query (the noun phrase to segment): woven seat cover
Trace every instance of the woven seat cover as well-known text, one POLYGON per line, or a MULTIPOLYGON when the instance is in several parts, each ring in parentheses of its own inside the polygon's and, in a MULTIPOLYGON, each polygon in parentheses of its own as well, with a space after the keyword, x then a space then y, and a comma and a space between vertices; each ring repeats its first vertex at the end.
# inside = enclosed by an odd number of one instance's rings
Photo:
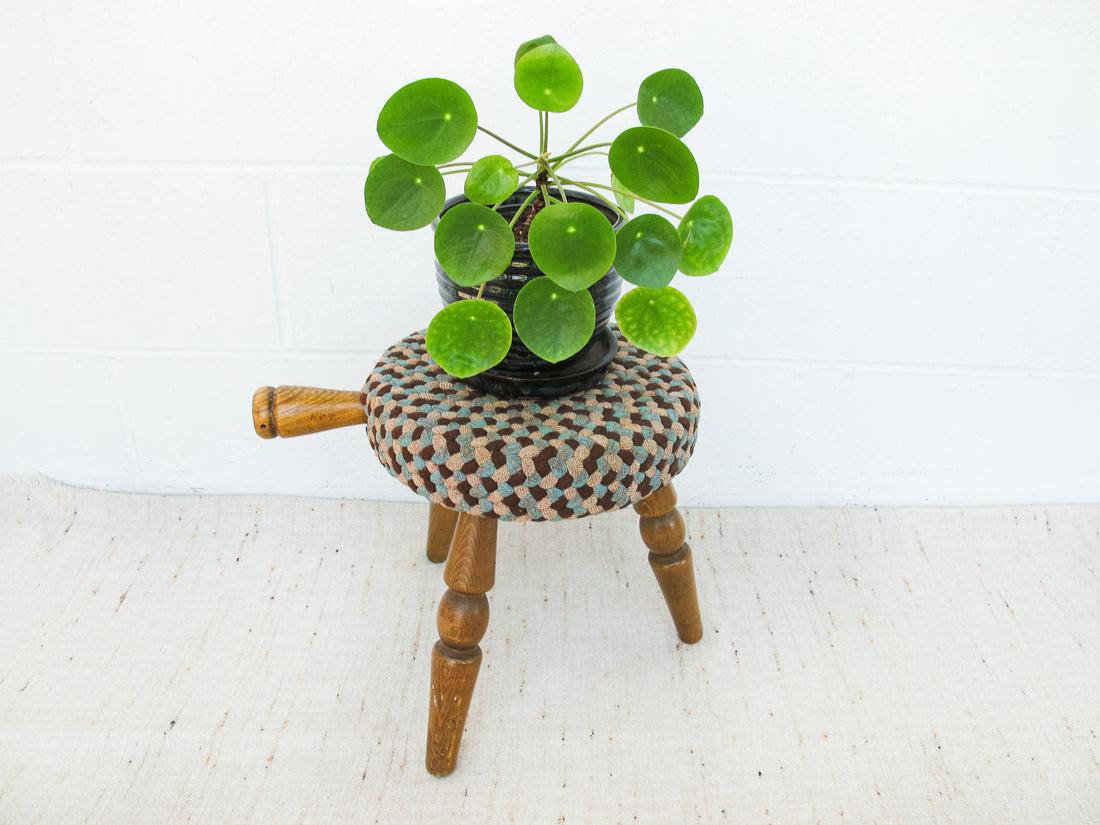
POLYGON ((590 390, 555 399, 507 399, 472 389, 448 375, 426 354, 424 332, 416 333, 387 349, 364 387, 363 400, 368 416, 368 438, 378 458, 392 475, 427 500, 462 512, 514 521, 569 519, 623 508, 649 495, 683 470, 695 446, 700 399, 691 375, 679 359, 658 357, 640 350, 621 338, 617 356, 603 380, 590 390))

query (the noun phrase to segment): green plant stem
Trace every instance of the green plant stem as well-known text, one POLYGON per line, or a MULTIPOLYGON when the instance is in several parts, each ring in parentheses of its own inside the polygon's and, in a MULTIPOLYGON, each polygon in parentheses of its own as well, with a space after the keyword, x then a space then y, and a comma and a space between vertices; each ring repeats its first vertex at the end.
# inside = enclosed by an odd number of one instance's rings
MULTIPOLYGON (((517 190, 526 185, 538 175, 537 171, 527 176, 519 182, 516 188, 517 190)), ((509 225, 510 227, 514 225, 519 216, 530 202, 532 195, 520 208, 513 217, 509 225)), ((504 203, 504 199, 491 207, 493 211, 497 211, 504 203)))
POLYGON ((557 163, 552 164, 551 168, 554 170, 558 169, 566 163, 584 157, 594 155, 601 155, 606 157, 609 153, 605 151, 591 151, 572 155, 565 160, 562 160, 557 163))
MULTIPOLYGON (((537 170, 523 179, 516 185, 516 190, 521 189, 528 185, 531 181, 537 177, 539 173, 537 170)), ((493 207, 494 212, 504 205, 504 200, 499 200, 493 207)), ((506 200, 512 196, 510 195, 504 199, 506 200)), ((531 200, 527 200, 528 205, 531 200)), ((521 207, 519 211, 523 211, 521 207)), ((527 204, 524 204, 525 208, 527 204)))
POLYGON ((568 203, 567 196, 561 179, 556 175, 554 170, 547 168, 546 173, 550 179, 557 188, 562 202, 564 203, 568 203))
POLYGON ((478 124, 477 129, 492 138, 500 142, 524 156, 533 160, 538 160, 538 156, 522 149, 514 144, 497 135, 478 124))
POLYGON ((575 158, 583 154, 587 154, 599 149, 608 148, 613 144, 610 142, 606 142, 591 145, 578 149, 571 149, 571 150, 551 158, 550 162, 559 165, 564 162, 575 158))
MULTIPOLYGON (((610 203, 607 199, 594 190, 599 189, 605 190, 631 197, 638 201, 646 204, 675 218, 679 221, 683 220, 682 216, 666 208, 658 203, 641 197, 632 192, 617 187, 591 182, 579 181, 563 178, 559 178, 564 184, 580 188, 610 203)), ((616 204, 612 204, 620 214, 626 214, 616 204)))
POLYGON ((585 191, 602 201, 624 218, 628 217, 624 210, 616 203, 595 190, 595 184, 576 181, 570 179, 560 178, 562 184, 576 187, 585 191))
POLYGON ((632 102, 615 110, 599 121, 579 138, 565 153, 567 155, 571 154, 577 147, 584 140, 596 131, 601 126, 615 116, 626 110, 637 106, 637 102, 632 102))
POLYGON ((509 227, 513 228, 520 217, 535 198, 538 191, 537 189, 531 192, 523 203, 518 209, 509 223, 509 227))

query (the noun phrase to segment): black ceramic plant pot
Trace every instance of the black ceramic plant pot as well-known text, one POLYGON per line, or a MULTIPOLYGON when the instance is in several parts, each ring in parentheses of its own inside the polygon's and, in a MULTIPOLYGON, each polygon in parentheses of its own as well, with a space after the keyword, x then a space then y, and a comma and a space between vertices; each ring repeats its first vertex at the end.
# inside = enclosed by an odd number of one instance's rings
MULTIPOLYGON (((525 346, 513 330, 512 345, 506 357, 495 367, 462 381, 466 384, 491 393, 508 397, 556 397, 587 389, 599 382, 616 355, 619 337, 608 325, 621 291, 621 278, 613 268, 589 289, 595 304, 595 330, 590 340, 576 355, 555 364, 538 357, 525 346)), ((516 295, 531 278, 545 277, 534 263, 527 242, 517 242, 512 262, 502 275, 486 284, 481 297, 500 306, 511 319, 516 295)), ((444 304, 476 296, 479 287, 461 287, 448 276, 437 259, 435 265, 438 290, 444 304)), ((585 193, 566 190, 570 201, 588 202, 604 213, 617 231, 622 223, 621 217, 598 198, 585 193)), ((502 205, 500 212, 509 220, 533 190, 523 187, 502 205)), ((441 215, 454 206, 467 201, 463 195, 447 200, 441 215)))

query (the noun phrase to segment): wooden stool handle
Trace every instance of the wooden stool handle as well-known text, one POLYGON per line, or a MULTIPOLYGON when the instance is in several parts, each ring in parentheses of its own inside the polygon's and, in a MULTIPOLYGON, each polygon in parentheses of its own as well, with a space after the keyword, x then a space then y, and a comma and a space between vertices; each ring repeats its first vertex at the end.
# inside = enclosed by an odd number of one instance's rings
POLYGON ((346 391, 300 386, 280 386, 276 388, 268 386, 257 389, 253 397, 253 422, 257 434, 264 438, 290 437, 319 432, 330 429, 367 423, 367 415, 360 391, 346 391))

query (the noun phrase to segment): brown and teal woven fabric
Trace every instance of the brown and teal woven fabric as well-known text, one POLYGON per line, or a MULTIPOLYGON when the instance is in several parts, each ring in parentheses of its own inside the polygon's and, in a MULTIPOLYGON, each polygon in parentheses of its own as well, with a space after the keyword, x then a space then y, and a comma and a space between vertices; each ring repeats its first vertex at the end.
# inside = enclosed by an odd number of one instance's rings
POLYGON ((623 508, 649 495, 683 470, 694 449, 699 413, 699 397, 691 374, 679 359, 653 356, 620 339, 617 356, 603 380, 590 390, 554 399, 509 399, 472 389, 443 372, 427 354, 422 331, 403 339, 385 352, 364 387, 363 400, 368 416, 368 436, 376 455, 390 473, 423 498, 459 511, 514 521, 569 519, 623 508))

